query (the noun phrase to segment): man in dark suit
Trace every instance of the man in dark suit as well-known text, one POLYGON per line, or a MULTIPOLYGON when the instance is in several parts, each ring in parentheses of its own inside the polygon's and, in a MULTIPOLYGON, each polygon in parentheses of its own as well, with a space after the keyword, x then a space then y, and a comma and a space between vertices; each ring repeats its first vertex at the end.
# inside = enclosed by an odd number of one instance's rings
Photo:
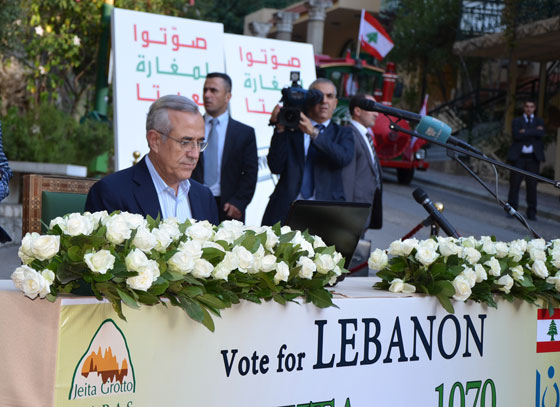
POLYGON ((257 147, 255 133, 253 128, 235 120, 230 117, 227 109, 231 94, 232 83, 230 77, 223 73, 211 73, 207 75, 203 90, 203 99, 206 112, 205 117, 205 128, 208 147, 202 155, 196 168, 193 173, 193 179, 203 183, 211 189, 218 205, 220 221, 231 219, 245 221, 245 209, 252 199, 256 188, 258 167, 257 147))
POLYGON ((285 224, 291 202, 297 199, 311 199, 333 201, 344 201, 345 197, 342 182, 342 168, 351 162, 354 150, 354 138, 350 129, 336 124, 331 119, 337 104, 336 89, 333 83, 327 79, 319 78, 310 85, 310 89, 317 89, 323 93, 322 102, 309 108, 306 114, 301 113, 299 129, 291 132, 276 122, 280 106, 275 107, 271 117, 271 123, 276 123, 270 146, 267 160, 271 172, 281 176, 270 198, 262 221, 262 225, 272 225, 279 221, 285 224))
MULTIPOLYGON (((515 118, 512 123, 512 129, 513 143, 509 150, 507 158, 515 167, 537 174, 539 173, 540 162, 545 160, 544 153, 544 145, 542 139, 545 133, 544 128, 544 121, 534 114, 536 107, 533 101, 529 100, 524 103, 523 109, 525 113, 520 117, 515 118)), ((519 190, 521 182, 525 177, 526 189, 527 213, 528 220, 536 220, 537 206, 537 180, 531 177, 525 176, 514 171, 511 171, 508 199, 509 204, 517 210, 518 206, 518 202, 519 190)))
POLYGON ((349 128, 353 131, 355 145, 353 159, 342 171, 342 177, 345 195, 347 201, 368 203, 372 205, 372 211, 366 223, 364 233, 369 228, 381 229, 382 225, 382 183, 381 168, 375 150, 372 137, 368 131, 375 123, 378 113, 361 109, 357 104, 363 99, 375 100, 371 95, 357 94, 350 99, 349 106, 351 117, 349 128))
POLYGON ((207 220, 214 224, 218 224, 218 215, 215 201, 209 189, 193 180, 189 180, 198 160, 200 152, 207 146, 204 140, 204 121, 195 103, 185 97, 174 95, 168 95, 160 98, 151 105, 146 122, 146 136, 150 152, 136 165, 109 175, 98 182, 92 187, 87 197, 85 210, 92 212, 106 210, 110 213, 117 210, 151 216, 155 218, 160 214, 162 218, 175 217, 182 222, 187 219, 207 220))
MULTIPOLYGON (((7 158, 3 150, 2 137, 2 133, 1 122, 0 125, 0 202, 9 195, 9 181, 14 176, 9 166, 7 158)), ((3 243, 11 241, 10 237, 0 225, 0 243, 3 243)))

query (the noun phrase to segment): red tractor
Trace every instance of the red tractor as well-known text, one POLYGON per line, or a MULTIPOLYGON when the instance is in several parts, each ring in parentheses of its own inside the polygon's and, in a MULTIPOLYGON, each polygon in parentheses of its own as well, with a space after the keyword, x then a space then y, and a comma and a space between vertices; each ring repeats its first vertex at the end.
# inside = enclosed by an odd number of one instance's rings
MULTIPOLYGON (((337 87, 339 103, 334 115, 336 120, 343 122, 349 121, 348 102, 351 96, 357 93, 373 94, 379 102, 391 106, 393 94, 397 77, 394 63, 388 63, 386 71, 350 57, 334 59, 324 55, 316 55, 315 59, 317 70, 317 76, 327 78, 333 81, 337 87)), ((380 113, 372 130, 375 136, 375 145, 377 154, 383 168, 396 168, 398 181, 402 184, 409 184, 412 180, 416 169, 425 170, 429 167, 429 163, 425 161, 426 152, 422 147, 427 143, 423 140, 414 138, 404 133, 392 131, 389 127, 389 118, 380 113)), ((402 120, 397 124, 406 129, 410 129, 409 123, 402 120)), ((391 121, 397 122, 399 119, 390 116, 391 121)))

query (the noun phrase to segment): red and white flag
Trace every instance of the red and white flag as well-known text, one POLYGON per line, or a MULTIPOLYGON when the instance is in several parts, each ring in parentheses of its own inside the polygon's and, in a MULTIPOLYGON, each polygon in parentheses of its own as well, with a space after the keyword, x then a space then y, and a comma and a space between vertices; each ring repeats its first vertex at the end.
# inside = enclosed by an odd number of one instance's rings
POLYGON ((389 35, 377 20, 370 14, 364 10, 362 12, 359 33, 359 40, 361 48, 375 57, 380 60, 384 58, 394 46, 392 41, 389 35))
POLYGON ((427 114, 427 108, 429 96, 430 95, 426 94, 424 99, 423 104, 419 113, 422 116, 426 116, 427 114))
POLYGON ((550 316, 547 309, 537 309, 537 353, 556 352, 560 352, 560 336, 559 332, 560 326, 560 309, 554 309, 554 315, 550 316))

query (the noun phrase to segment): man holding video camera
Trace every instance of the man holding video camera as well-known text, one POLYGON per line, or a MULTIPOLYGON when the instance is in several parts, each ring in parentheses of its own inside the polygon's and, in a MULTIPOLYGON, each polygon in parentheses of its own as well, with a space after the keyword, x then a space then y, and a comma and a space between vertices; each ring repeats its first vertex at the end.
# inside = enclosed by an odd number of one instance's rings
MULTIPOLYGON (((314 81, 309 87, 311 96, 318 95, 317 99, 310 96, 309 101, 301 110, 298 123, 292 128, 283 121, 278 122, 282 115, 280 106, 276 106, 271 116, 270 123, 275 126, 267 158, 271 173, 281 176, 270 198, 262 221, 262 225, 272 225, 279 221, 285 223, 291 203, 297 199, 312 199, 330 201, 344 201, 345 197, 342 182, 342 168, 351 161, 354 153, 354 138, 350 128, 339 126, 331 120, 337 104, 336 89, 333 83, 327 79, 321 78, 314 81)), ((284 96, 284 109, 286 104, 284 96)))

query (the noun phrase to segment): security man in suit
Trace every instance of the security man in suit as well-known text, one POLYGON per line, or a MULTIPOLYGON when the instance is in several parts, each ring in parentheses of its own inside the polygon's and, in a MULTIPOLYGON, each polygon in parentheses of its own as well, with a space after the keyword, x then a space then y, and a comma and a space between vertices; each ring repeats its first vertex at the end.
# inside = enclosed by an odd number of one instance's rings
POLYGON ((253 128, 231 118, 228 112, 228 104, 231 98, 232 80, 227 74, 214 72, 207 75, 203 90, 203 99, 206 112, 205 117, 205 132, 208 146, 202 155, 198 165, 193 173, 193 178, 209 187, 212 191, 218 205, 220 221, 231 219, 244 221, 246 208, 252 199, 257 184, 258 162, 257 149, 255 133, 253 128))
POLYGON ((205 149, 204 120, 195 103, 186 97, 175 95, 167 95, 156 100, 150 107, 146 122, 146 136, 150 152, 136 165, 109 175, 93 185, 87 196, 85 210, 91 212, 106 210, 110 213, 116 210, 125 211, 155 218, 159 216, 163 218, 174 217, 183 223, 186 219, 207 220, 214 224, 218 224, 218 213, 215 201, 210 190, 205 186, 191 179, 192 173, 196 166, 200 152, 205 149))
POLYGON ((345 196, 347 201, 368 203, 372 205, 372 210, 364 229, 364 233, 369 228, 380 229, 382 225, 382 176, 380 164, 376 154, 370 129, 375 123, 378 113, 361 109, 357 104, 363 99, 375 100, 371 95, 357 94, 349 101, 349 108, 351 119, 349 126, 354 136, 354 154, 351 163, 342 169, 342 174, 345 196))
MULTIPOLYGON (((507 158, 515 167, 537 174, 539 173, 540 162, 545 161, 544 150, 543 137, 545 133, 544 128, 544 120, 534 115, 536 107, 534 101, 526 100, 523 106, 524 114, 520 117, 515 118, 512 123, 512 129, 513 143, 509 150, 507 158)), ((517 210, 520 185, 524 177, 526 186, 527 216, 529 220, 536 220, 537 206, 537 180, 531 177, 525 176, 514 171, 511 171, 508 199, 509 204, 517 210)))
POLYGON ((270 171, 274 174, 279 174, 280 178, 270 198, 262 220, 262 225, 272 225, 278 222, 285 223, 291 203, 297 199, 311 199, 331 201, 344 201, 345 197, 342 182, 342 168, 351 162, 354 151, 354 138, 350 128, 337 125, 331 120, 337 104, 336 88, 329 79, 319 78, 310 85, 310 89, 317 89, 323 93, 322 101, 308 109, 307 114, 301 113, 298 131, 289 131, 276 122, 280 107, 276 106, 269 121, 276 126, 272 137, 267 158, 270 171))

